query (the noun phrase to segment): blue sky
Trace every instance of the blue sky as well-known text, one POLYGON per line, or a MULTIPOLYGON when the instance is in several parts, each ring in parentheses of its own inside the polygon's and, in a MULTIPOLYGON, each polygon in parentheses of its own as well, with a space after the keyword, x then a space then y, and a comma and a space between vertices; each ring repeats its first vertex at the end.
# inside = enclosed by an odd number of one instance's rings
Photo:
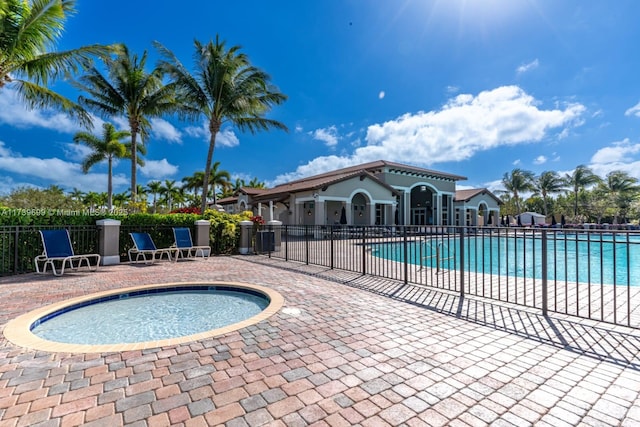
MULTIPOLYGON (((204 42, 218 35, 230 45, 240 45, 253 64, 265 70, 289 100, 268 115, 286 124, 290 132, 272 131, 250 135, 226 126, 219 135, 214 158, 235 178, 258 179, 272 185, 342 167, 382 159, 468 176, 459 188, 484 187, 499 189, 502 175, 516 167, 540 173, 549 169, 565 173, 584 163, 603 176, 611 170, 623 170, 640 179, 640 98, 638 42, 640 38, 640 1, 523 0, 409 0, 387 1, 340 0, 267 2, 250 0, 239 2, 183 0, 179 2, 115 0, 104 2, 77 0, 77 14, 69 19, 59 45, 60 50, 86 44, 124 42, 135 52, 149 51, 151 66, 158 59, 151 42, 159 41, 190 65, 194 38, 204 42)), ((85 176, 79 165, 87 151, 71 142, 80 127, 55 111, 25 111, 10 87, 0 90, 0 194, 22 185, 45 187, 54 183, 68 190, 106 191, 106 165, 97 165, 85 176)), ((204 169, 208 140, 203 122, 187 123, 168 118, 155 119, 144 167, 139 171, 138 182, 182 178, 204 169)), ((115 192, 128 190, 130 162, 119 161, 114 172, 115 192)), ((79 94, 62 81, 54 87, 74 99, 79 94)), ((122 118, 112 118, 117 127, 125 127, 122 118)))

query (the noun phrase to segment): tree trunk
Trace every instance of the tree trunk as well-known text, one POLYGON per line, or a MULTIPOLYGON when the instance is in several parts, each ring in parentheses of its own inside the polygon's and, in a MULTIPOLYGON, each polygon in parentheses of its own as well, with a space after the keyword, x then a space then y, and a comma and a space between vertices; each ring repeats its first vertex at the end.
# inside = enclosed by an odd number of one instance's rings
POLYGON ((139 129, 139 125, 134 119, 130 119, 129 121, 131 136, 131 202, 136 203, 137 199, 137 184, 136 180, 137 162, 137 134, 139 129))
POLYGON ((108 158, 108 187, 107 192, 108 196, 107 203, 107 208, 110 213, 112 209, 112 158, 111 154, 108 158))
POLYGON ((215 150, 216 135, 220 128, 221 124, 217 119, 211 118, 209 126, 210 134, 210 142, 204 171, 203 182, 202 194, 201 207, 201 214, 204 214, 206 207, 207 201, 207 197, 209 186, 210 170, 213 158, 214 148, 215 150))

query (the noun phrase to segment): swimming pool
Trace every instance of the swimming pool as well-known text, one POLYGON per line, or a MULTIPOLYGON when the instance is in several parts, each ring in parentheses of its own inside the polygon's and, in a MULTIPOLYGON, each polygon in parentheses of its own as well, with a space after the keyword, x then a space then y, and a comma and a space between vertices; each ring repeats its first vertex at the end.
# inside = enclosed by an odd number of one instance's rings
POLYGON ((102 292, 56 303, 25 314, 9 322, 3 332, 8 340, 20 346, 48 351, 87 352, 121 351, 179 344, 224 334, 259 322, 274 314, 282 307, 284 300, 276 291, 256 285, 231 282, 216 283, 178 283, 142 286, 102 292))
MULTIPOLYGON (((549 233, 547 240, 547 267, 546 272, 548 280, 640 286, 640 236, 624 234, 587 234, 549 233)), ((542 268, 543 254, 541 233, 533 233, 517 235, 512 233, 508 235, 481 235, 464 237, 464 270, 479 273, 541 279, 544 273, 542 268)), ((424 238, 414 244, 405 246, 402 242, 388 242, 380 244, 372 244, 372 254, 380 258, 438 269, 460 269, 460 243, 458 237, 436 236, 424 238)))

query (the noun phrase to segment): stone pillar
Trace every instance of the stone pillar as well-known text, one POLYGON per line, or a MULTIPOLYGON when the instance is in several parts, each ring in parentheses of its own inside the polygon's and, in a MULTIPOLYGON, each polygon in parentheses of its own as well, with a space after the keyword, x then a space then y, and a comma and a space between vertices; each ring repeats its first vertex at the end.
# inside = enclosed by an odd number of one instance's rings
MULTIPOLYGON (((194 246, 210 246, 210 230, 211 224, 209 220, 196 220, 195 223, 195 237, 194 246)), ((210 253, 205 256, 211 256, 211 253, 210 253)))
POLYGON ((273 231, 274 233, 275 248, 274 251, 279 251, 281 246, 282 222, 282 221, 277 220, 267 221, 267 226, 268 226, 267 230, 273 231))
POLYGON ((102 220, 97 220, 96 223, 99 231, 98 248, 99 253, 101 256, 101 265, 114 265, 120 263, 119 237, 121 221, 110 219, 104 219, 102 220))
POLYGON ((253 222, 246 220, 240 222, 241 231, 239 249, 239 253, 244 255, 252 253, 252 244, 253 222))

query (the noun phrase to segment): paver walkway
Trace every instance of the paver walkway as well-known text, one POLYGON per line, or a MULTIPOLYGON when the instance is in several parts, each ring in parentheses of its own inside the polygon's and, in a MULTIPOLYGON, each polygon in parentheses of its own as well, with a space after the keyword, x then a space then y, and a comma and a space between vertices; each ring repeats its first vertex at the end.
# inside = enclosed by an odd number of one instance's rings
POLYGON ((224 257, 142 267, 124 265, 101 268, 98 273, 75 273, 59 277, 29 275, 0 279, 0 330, 15 316, 46 304, 97 291, 140 284, 207 281, 243 281, 273 288, 285 297, 284 309, 264 322, 227 335, 183 345, 139 351, 97 354, 54 354, 18 348, 0 337, 0 427, 29 425, 58 426, 89 425, 101 426, 222 425, 232 426, 287 425, 351 426, 418 425, 549 425, 640 425, 640 331, 564 317, 542 317, 538 312, 470 298, 462 300, 452 295, 417 286, 409 288, 397 283, 258 257, 224 257))

